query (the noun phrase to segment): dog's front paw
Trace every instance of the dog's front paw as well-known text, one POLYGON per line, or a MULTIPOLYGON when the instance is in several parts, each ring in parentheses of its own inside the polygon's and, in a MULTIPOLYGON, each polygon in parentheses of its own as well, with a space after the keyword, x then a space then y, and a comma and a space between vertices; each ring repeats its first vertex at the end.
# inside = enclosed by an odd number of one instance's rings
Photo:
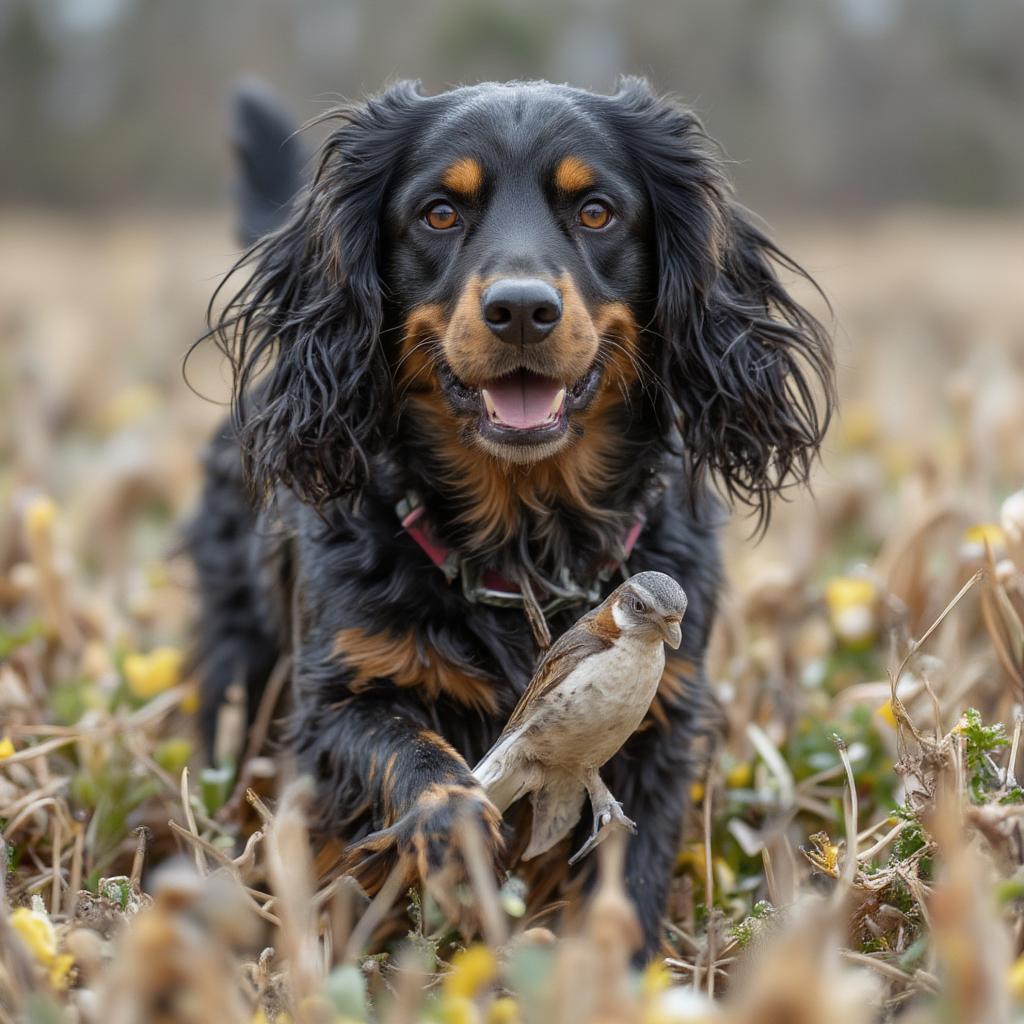
POLYGON ((460 874, 467 854, 466 844, 474 841, 466 835, 470 829, 479 837, 482 851, 492 864, 501 847, 501 815, 480 786, 467 785, 435 784, 424 791, 400 822, 400 848, 411 853, 417 874, 422 881, 428 881, 438 875, 450 875, 453 870, 460 874))
POLYGON ((426 788, 407 811, 393 824, 367 836, 348 850, 346 869, 369 891, 377 889, 397 865, 404 865, 409 883, 421 882, 442 901, 466 875, 466 858, 473 856, 473 845, 481 850, 491 870, 502 848, 501 816, 482 788, 474 784, 436 783, 426 788))

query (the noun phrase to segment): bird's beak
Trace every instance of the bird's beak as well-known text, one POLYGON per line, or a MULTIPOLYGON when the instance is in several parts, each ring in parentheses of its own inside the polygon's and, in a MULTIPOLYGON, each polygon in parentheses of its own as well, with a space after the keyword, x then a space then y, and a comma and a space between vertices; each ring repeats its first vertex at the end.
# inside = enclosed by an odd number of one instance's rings
POLYGON ((663 619, 663 634, 665 641, 673 650, 677 650, 680 646, 681 642, 681 617, 671 616, 663 619))

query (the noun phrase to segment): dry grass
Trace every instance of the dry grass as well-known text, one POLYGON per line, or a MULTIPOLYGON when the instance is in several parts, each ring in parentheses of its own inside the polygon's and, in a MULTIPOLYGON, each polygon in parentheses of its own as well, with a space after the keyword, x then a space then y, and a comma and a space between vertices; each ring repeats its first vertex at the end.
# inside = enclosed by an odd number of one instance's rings
MULTIPOLYGON (((394 881, 372 903, 347 879, 320 879, 305 833, 306 788, 269 757, 255 758, 242 779, 200 767, 193 755, 194 688, 180 672, 190 604, 186 566, 168 556, 174 527, 196 490, 195 451, 221 410, 193 397, 178 376, 181 355, 231 247, 219 225, 148 217, 88 225, 25 215, 0 218, 0 402, 15 412, 0 437, 0 816, 6 863, 0 909, 0 1020, 67 1021, 728 1021, 1012 1020, 1024 1010, 1024 792, 1018 785, 1024 680, 1024 497, 1011 497, 1024 483, 1024 293, 1015 282, 1023 226, 913 217, 789 232, 789 245, 819 275, 838 306, 844 407, 811 498, 795 495, 757 548, 739 523, 729 550, 732 584, 712 646, 711 673, 731 725, 728 741, 694 797, 698 808, 677 865, 662 961, 637 978, 628 967, 637 927, 621 884, 621 847, 602 846, 602 881, 579 930, 552 934, 553 918, 524 920, 515 878, 495 887, 482 863, 471 863, 461 932, 394 881), (408 905, 414 922, 406 941, 379 947, 380 924, 408 905)), ((192 376, 204 393, 224 395, 216 360, 200 352, 192 376)))

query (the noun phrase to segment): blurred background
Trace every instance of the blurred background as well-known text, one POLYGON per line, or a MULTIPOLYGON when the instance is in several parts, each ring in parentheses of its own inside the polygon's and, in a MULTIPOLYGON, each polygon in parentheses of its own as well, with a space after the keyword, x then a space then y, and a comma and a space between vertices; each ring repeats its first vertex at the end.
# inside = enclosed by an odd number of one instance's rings
POLYGON ((548 78, 607 92, 623 71, 648 74, 660 89, 676 92, 697 107, 734 161, 741 193, 758 208, 820 214, 855 213, 901 204, 997 209, 1024 200, 1023 63, 1024 10, 1018 0, 733 0, 718 3, 689 0, 425 0, 413 4, 399 0, 176 0, 5 0, 0 6, 0 138, 4 199, 70 208, 214 206, 224 197, 224 96, 237 75, 258 72, 281 90, 304 119, 342 95, 355 96, 397 77, 420 78, 431 91, 481 79, 548 78))
MULTIPOLYGON (((1024 325, 1022 205, 1024 198, 1024 5, 1018 0, 686 0, 429 0, 411 5, 400 0, 176 0, 0 0, 0 403, 13 413, 0 424, 4 487, 32 486, 87 506, 76 521, 82 542, 102 563, 128 567, 155 556, 195 490, 194 452, 223 410, 190 394, 179 373, 185 350, 202 329, 206 300, 237 251, 231 228, 227 96, 238 76, 255 74, 274 86, 301 121, 399 76, 419 78, 432 90, 485 78, 543 77, 611 91, 620 72, 642 73, 695 106, 728 155, 741 200, 766 217, 785 248, 817 276, 835 307, 846 418, 860 439, 884 432, 892 471, 962 430, 965 401, 987 442, 973 453, 969 488, 1005 490, 1020 476, 1021 444, 1007 450, 1018 422, 1024 325)), ((222 400, 225 392, 214 354, 201 349, 192 366, 192 380, 205 397, 222 400)), ((826 477, 844 471, 826 458, 826 477)))

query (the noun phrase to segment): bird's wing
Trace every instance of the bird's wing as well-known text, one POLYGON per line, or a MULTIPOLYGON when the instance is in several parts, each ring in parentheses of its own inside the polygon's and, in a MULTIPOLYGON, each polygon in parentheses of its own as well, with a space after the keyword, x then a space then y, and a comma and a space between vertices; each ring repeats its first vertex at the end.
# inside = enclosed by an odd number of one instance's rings
POLYGON ((503 812, 517 799, 540 786, 544 778, 543 767, 523 753, 524 734, 535 712, 545 705, 547 695, 565 679, 583 659, 608 649, 613 643, 596 622, 599 608, 582 617, 575 626, 562 635, 543 657, 529 684, 495 744, 474 769, 474 775, 487 791, 490 799, 503 812))
POLYGON ((579 780, 563 773, 548 773, 542 786, 534 791, 532 801, 532 829, 530 843, 522 858, 528 860, 547 851, 569 834, 579 819, 586 789, 579 780))
POLYGON ((502 733, 498 741, 473 770, 473 774, 486 791, 489 798, 502 814, 513 803, 540 782, 539 766, 525 758, 518 743, 520 730, 502 733))
POLYGON ((592 628, 591 620, 596 620, 598 609, 584 616, 552 645, 539 664, 527 688, 506 724, 503 736, 522 727, 533 713, 545 703, 546 696, 560 684, 583 659, 606 650, 612 646, 613 640, 592 628))

